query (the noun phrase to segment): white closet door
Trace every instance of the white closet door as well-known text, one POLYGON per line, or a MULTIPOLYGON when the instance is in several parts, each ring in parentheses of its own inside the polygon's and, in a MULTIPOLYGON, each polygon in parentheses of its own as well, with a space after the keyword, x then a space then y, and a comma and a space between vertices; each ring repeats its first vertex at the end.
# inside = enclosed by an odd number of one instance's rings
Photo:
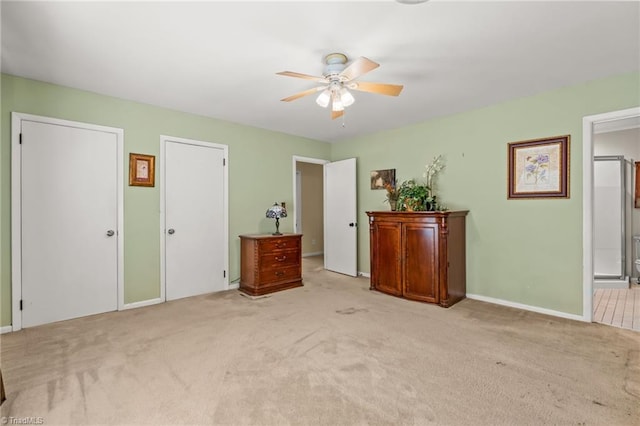
POLYGON ((118 305, 118 279, 117 136, 112 133, 69 126, 22 120, 21 125, 22 140, 21 149, 21 168, 22 298, 23 302, 22 323, 26 327, 115 310, 118 305))
POLYGON ((170 300, 228 289, 225 267, 226 240, 225 215, 225 175, 224 171, 225 151, 218 147, 167 140, 164 144, 164 177, 165 221, 164 226, 166 299, 170 300))

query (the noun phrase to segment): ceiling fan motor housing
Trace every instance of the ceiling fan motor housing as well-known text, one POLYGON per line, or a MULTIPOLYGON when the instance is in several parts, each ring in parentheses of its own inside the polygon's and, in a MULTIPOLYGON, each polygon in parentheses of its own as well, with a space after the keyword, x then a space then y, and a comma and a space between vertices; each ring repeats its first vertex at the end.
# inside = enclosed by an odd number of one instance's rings
POLYGON ((348 59, 347 56, 341 53, 330 53, 325 58, 325 63, 327 64, 324 71, 325 78, 336 77, 344 70, 346 63, 348 59))

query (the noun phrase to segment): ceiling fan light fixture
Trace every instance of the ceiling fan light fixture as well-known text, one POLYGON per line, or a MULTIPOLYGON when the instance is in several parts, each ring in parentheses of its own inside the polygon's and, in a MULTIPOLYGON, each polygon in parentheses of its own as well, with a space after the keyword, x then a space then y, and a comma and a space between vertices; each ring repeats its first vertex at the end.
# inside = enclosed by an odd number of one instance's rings
POLYGON ((325 108, 327 107, 331 99, 330 92, 327 88, 317 97, 316 102, 321 107, 325 108))
MULTIPOLYGON (((356 100, 349 89, 391 96, 398 96, 404 86, 391 84, 364 82, 359 83, 353 80, 377 68, 379 64, 365 57, 360 57, 347 66, 347 56, 341 53, 331 53, 325 57, 326 67, 322 77, 288 71, 277 72, 278 75, 300 78, 307 80, 312 80, 325 85, 319 87, 308 89, 282 99, 280 101, 290 102, 309 95, 318 94, 315 101, 320 107, 327 108, 331 104, 331 118, 335 119, 344 115, 345 108, 351 106, 356 100)), ((418 2, 421 0, 413 0, 418 2)))
POLYGON ((342 104, 344 107, 348 107, 354 103, 355 102, 355 98, 353 96, 347 89, 343 87, 340 91, 340 100, 342 104))

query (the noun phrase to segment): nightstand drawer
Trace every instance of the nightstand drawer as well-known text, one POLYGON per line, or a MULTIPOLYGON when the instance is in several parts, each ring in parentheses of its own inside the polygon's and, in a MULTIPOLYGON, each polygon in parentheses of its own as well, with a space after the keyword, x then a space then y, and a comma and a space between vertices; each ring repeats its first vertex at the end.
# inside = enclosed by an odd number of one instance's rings
POLYGON ((260 278, 263 284, 276 283, 278 282, 299 279, 300 275, 300 270, 297 266, 293 266, 293 267, 264 270, 260 272, 260 278))
POLYGON ((259 250, 263 253, 268 253, 273 251, 291 249, 300 249, 300 238, 274 238, 272 239, 261 240, 259 243, 260 248, 259 250))
POLYGON ((278 251, 273 253, 263 254, 260 258, 260 269, 263 270, 288 267, 291 266, 298 266, 300 259, 300 250, 285 250, 283 251, 278 251))

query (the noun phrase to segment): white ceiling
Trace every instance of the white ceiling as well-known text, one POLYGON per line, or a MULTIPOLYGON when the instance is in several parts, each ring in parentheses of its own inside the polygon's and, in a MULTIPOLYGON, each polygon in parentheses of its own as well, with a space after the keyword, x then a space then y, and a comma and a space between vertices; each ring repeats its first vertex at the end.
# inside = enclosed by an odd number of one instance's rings
POLYGON ((579 2, 502 2, 435 0, 414 6, 391 1, 319 2, 120 2, 13 2, 1 1, 2 35, 1 72, 235 122, 330 142, 402 126, 564 86, 640 69, 640 2, 579 2), (330 120, 329 111, 316 106, 313 95, 286 104, 279 99, 315 86, 315 82, 275 75, 286 70, 321 76, 324 54, 341 51, 351 58, 366 56, 382 65, 359 80, 405 85, 399 98, 354 91, 356 102, 346 110, 344 119, 330 120))

